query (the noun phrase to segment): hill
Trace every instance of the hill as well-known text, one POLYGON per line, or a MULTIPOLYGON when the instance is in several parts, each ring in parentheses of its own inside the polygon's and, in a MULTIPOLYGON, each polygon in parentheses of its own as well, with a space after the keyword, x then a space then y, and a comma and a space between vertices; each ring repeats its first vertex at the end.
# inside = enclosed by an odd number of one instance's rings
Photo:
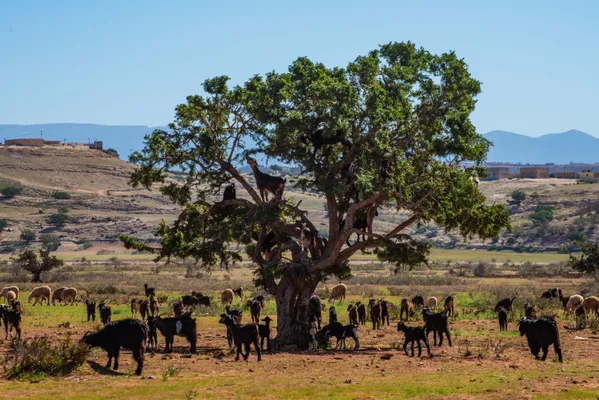
POLYGON ((583 132, 572 130, 561 133, 548 134, 535 138, 515 133, 497 130, 484 134, 485 137, 494 143, 486 159, 491 162, 499 162, 541 164, 552 163, 558 164, 581 163, 599 163, 599 139, 583 132))

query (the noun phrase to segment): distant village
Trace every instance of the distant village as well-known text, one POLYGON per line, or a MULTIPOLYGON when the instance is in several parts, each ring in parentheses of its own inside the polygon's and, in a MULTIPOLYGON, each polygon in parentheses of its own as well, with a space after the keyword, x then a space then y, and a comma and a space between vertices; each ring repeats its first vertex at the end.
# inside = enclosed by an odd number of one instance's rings
POLYGON ((34 147, 55 146, 59 146, 68 147, 76 149, 84 149, 103 150, 103 141, 96 141, 88 143, 76 142, 69 142, 57 140, 45 140, 42 138, 23 138, 21 139, 5 139, 4 146, 19 146, 34 147))
POLYGON ((550 164, 542 166, 523 166, 508 164, 510 165, 491 165, 487 164, 488 175, 487 180, 497 180, 517 178, 542 179, 552 178, 563 179, 575 179, 590 183, 594 183, 599 181, 599 165, 593 164, 576 164, 560 165, 550 164))

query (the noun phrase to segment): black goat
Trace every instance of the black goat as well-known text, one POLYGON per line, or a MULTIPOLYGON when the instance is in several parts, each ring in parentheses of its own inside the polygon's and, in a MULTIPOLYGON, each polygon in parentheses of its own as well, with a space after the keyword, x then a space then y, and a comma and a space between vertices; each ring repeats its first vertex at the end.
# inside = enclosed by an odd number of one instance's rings
POLYGON ((100 312, 100 318, 103 324, 105 325, 111 322, 111 318, 112 314, 111 307, 106 305, 105 304, 104 302, 100 302, 98 305, 98 309, 100 312))
POLYGON ((320 297, 317 295, 312 295, 308 303, 308 307, 307 314, 308 320, 312 316, 316 317, 318 329, 322 328, 321 327, 322 319, 322 305, 320 297))
POLYGON ((418 295, 414 297, 413 297, 411 301, 413 305, 416 310, 421 310, 424 306, 424 297, 419 295, 418 295))
POLYGON ((254 174, 257 186, 260 192, 261 197, 263 202, 268 201, 268 193, 272 193, 277 199, 281 199, 285 186, 286 180, 280 177, 274 176, 261 172, 258 167, 256 160, 252 158, 248 157, 247 161, 254 174))
POLYGON ((181 317, 167 318, 163 318, 159 316, 155 317, 150 317, 148 321, 148 325, 154 325, 159 332, 165 337, 165 353, 173 351, 174 337, 176 336, 185 337, 190 344, 190 352, 195 355, 196 351, 197 339, 197 327, 196 320, 187 315, 181 317))
POLYGON ((329 324, 336 322, 338 322, 338 318, 336 310, 334 306, 330 306, 329 311, 329 324))
POLYGON ((150 287, 149 288, 147 283, 145 283, 144 286, 145 293, 146 297, 149 297, 150 295, 155 296, 155 288, 150 287))
POLYGON ((223 195, 223 201, 236 199, 236 192, 235 185, 234 183, 230 183, 225 189, 223 195))
POLYGON ((260 340, 260 344, 261 350, 264 350, 264 341, 266 338, 267 344, 267 350, 270 351, 271 349, 271 335, 270 322, 273 320, 269 317, 267 316, 262 320, 264 323, 264 325, 258 325, 260 340))
POLYGON ((503 308, 510 312, 513 310, 513 303, 516 297, 514 295, 514 297, 501 300, 497 303, 494 309, 495 312, 498 312, 500 308, 504 307, 503 308))
POLYGON ((195 307, 199 306, 199 298, 194 296, 188 295, 183 295, 181 301, 182 305, 186 306, 187 307, 195 307))
MULTIPOLYGON (((351 228, 355 228, 366 233, 368 226, 366 213, 355 217, 351 228)), ((365 241, 366 236, 358 233, 356 242, 360 242, 360 236, 365 241)), ((345 224, 345 218, 340 223, 340 228, 339 226, 340 232, 344 228, 345 224)), ((351 246, 351 244, 348 237, 346 241, 347 246, 351 246)), ((378 211, 375 211, 375 216, 378 216, 378 211)))
POLYGON ((226 314, 234 317, 236 321, 237 324, 241 324, 242 320, 242 315, 243 311, 241 309, 235 308, 231 308, 228 304, 225 308, 226 314))
POLYGON ((355 342, 354 350, 358 350, 360 346, 357 333, 358 327, 355 325, 351 324, 344 326, 338 322, 332 324, 326 325, 317 333, 318 341, 322 347, 325 347, 330 337, 334 337, 337 339, 335 349, 338 350, 342 344, 343 346, 343 350, 346 350, 346 338, 352 338, 355 342))
POLYGON ((242 287, 240 287, 236 289, 233 289, 234 295, 240 298, 243 298, 244 296, 244 291, 242 287))
POLYGON ((261 352, 259 340, 260 337, 257 324, 252 323, 241 325, 237 324, 233 316, 225 314, 221 314, 219 322, 227 327, 227 331, 231 332, 236 349, 236 361, 238 361, 241 354, 246 361, 247 360, 250 352, 251 343, 254 345, 257 355, 258 361, 261 361, 261 352), (244 348, 246 354, 242 354, 242 345, 244 348))
POLYGON ((553 317, 542 317, 536 320, 528 319, 525 318, 520 320, 519 327, 520 335, 522 336, 526 335, 529 347, 532 354, 538 359, 545 362, 547 355, 549 346, 553 344, 555 352, 557 355, 560 363, 563 363, 563 359, 559 333, 557 323, 553 317), (539 353, 541 349, 543 352, 542 358, 539 358, 539 353))
POLYGON ((121 347, 132 351, 134 359, 137 361, 137 368, 135 372, 137 375, 141 375, 143 369, 144 357, 144 351, 148 334, 148 326, 141 321, 129 318, 109 323, 97 332, 93 333, 86 333, 80 341, 92 347, 100 347, 106 351, 108 356, 108 362, 104 368, 109 368, 114 357, 114 370, 118 370, 118 360, 121 347))
POLYGON ((209 307, 211 307, 211 300, 209 296, 200 296, 196 299, 198 299, 198 304, 202 306, 209 307))
POLYGON ((185 306, 184 306, 182 301, 180 299, 179 301, 175 301, 173 304, 173 313, 175 317, 179 317, 183 315, 185 312, 185 306))
POLYGON ((546 290, 546 291, 542 293, 541 298, 546 299, 554 299, 559 297, 559 292, 561 292, 561 289, 557 288, 553 288, 553 289, 546 290))
POLYGON ((382 318, 382 307, 380 302, 375 302, 375 300, 374 299, 370 299, 369 303, 369 307, 371 319, 373 327, 373 331, 381 327, 380 326, 382 318))
POLYGON ((142 320, 146 320, 147 318, 150 314, 149 306, 149 302, 146 300, 140 300, 139 303, 139 312, 142 319, 142 320))
POLYGON ((407 345, 411 343, 411 357, 414 357, 414 342, 417 342, 418 348, 418 357, 421 357, 422 350, 421 341, 423 341, 426 347, 429 356, 431 356, 429 343, 428 342, 426 331, 426 327, 411 327, 407 326, 402 322, 398 322, 397 329, 398 331, 402 331, 405 335, 405 339, 403 347, 405 354, 408 355, 407 349, 407 345))
POLYGON ((265 308, 265 297, 263 295, 259 295, 255 297, 254 300, 259 302, 262 308, 265 308))
POLYGON ((349 304, 347 309, 349 313, 349 323, 353 325, 358 325, 358 315, 356 306, 357 305, 349 304))
POLYGON ((538 308, 535 306, 528 303, 525 303, 524 307, 525 313, 525 318, 537 319, 538 317, 538 308))
POLYGON ((9 326, 11 335, 13 330, 15 330, 17 334, 17 340, 21 341, 21 330, 22 314, 18 311, 10 309, 8 306, 3 304, 4 305, 0 305, 0 317, 2 318, 6 335, 4 339, 8 339, 9 335, 9 326))
POLYGON ((357 302, 356 305, 358 317, 358 323, 356 323, 357 326, 358 324, 362 325, 366 325, 367 317, 367 313, 366 306, 360 302, 357 302))
POLYGON ((85 302, 87 314, 87 322, 91 321, 89 320, 91 319, 93 323, 94 321, 95 323, 96 315, 96 303, 91 300, 87 299, 85 302))
POLYGON ((387 326, 390 326, 390 319, 388 305, 387 301, 383 300, 380 301, 381 307, 381 309, 382 325, 384 325, 386 320, 387 323, 387 326))
POLYGON ((259 301, 253 300, 247 301, 247 305, 250 310, 252 322, 259 324, 260 320, 260 316, 262 307, 259 301))
POLYGON ((447 313, 444 311, 440 313, 434 313, 429 310, 425 308, 422 313, 426 328, 426 334, 428 339, 428 334, 432 331, 434 335, 434 346, 437 347, 437 334, 439 334, 439 342, 438 346, 441 347, 443 342, 443 334, 447 335, 447 340, 450 347, 452 347, 451 337, 450 334, 447 313))
POLYGON ((342 143, 347 147, 351 146, 350 142, 344 138, 344 131, 341 129, 337 129, 334 135, 329 137, 324 137, 324 129, 320 128, 308 134, 302 135, 301 139, 303 143, 307 145, 312 142, 313 147, 313 151, 312 156, 315 157, 319 149, 326 145, 333 145, 338 143, 342 143))
POLYGON ((507 331, 508 329, 508 312, 505 308, 501 307, 498 311, 498 316, 500 331, 507 331))

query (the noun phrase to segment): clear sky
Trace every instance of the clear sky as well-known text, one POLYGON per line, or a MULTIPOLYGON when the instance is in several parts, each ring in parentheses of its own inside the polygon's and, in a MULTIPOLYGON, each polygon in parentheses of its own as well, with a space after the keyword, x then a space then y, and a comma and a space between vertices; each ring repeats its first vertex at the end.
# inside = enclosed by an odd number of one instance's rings
POLYGON ((410 40, 434 53, 453 50, 466 60, 474 77, 483 82, 483 89, 473 119, 480 133, 498 129, 533 135, 576 129, 599 136, 598 100, 599 90, 599 1, 414 1, 186 1, 120 0, 86 1, 74 0, 0 1, 0 123, 28 124, 58 122, 81 122, 107 124, 164 125, 172 120, 174 107, 188 95, 199 93, 204 79, 221 74, 229 75, 234 83, 241 83, 253 74, 285 69, 296 57, 305 56, 330 66, 341 66, 383 43, 410 40))

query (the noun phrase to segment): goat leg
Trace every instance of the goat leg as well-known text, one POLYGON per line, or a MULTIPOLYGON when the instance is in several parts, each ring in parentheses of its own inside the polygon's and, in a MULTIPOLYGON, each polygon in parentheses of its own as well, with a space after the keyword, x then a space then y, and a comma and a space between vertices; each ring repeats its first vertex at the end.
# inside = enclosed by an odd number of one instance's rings
POLYGON ((561 347, 559 342, 555 342, 554 345, 554 350, 558 357, 558 359, 560 363, 563 363, 563 359, 562 354, 561 347))
POLYGON ((420 339, 417 340, 418 350, 418 357, 420 358, 422 354, 422 347, 420 339))
MULTIPOLYGON (((444 333, 446 333, 447 339, 449 346, 450 347, 452 347, 451 337, 449 329, 444 333)), ((507 331, 507 328, 506 329, 507 331)))
POLYGON ((403 348, 406 355, 407 356, 409 355, 407 351, 408 340, 407 342, 407 339, 404 343, 403 348))
POLYGON ((411 353, 410 357, 414 357, 414 345, 415 345, 414 341, 411 341, 411 353))
POLYGON ((548 349, 548 344, 543 344, 542 347, 543 354, 541 358, 541 361, 545 361, 547 357, 548 349))
POLYGON ((120 348, 116 348, 115 352, 114 353, 114 368, 113 368, 115 371, 118 370, 119 366, 118 360, 119 358, 120 348))

